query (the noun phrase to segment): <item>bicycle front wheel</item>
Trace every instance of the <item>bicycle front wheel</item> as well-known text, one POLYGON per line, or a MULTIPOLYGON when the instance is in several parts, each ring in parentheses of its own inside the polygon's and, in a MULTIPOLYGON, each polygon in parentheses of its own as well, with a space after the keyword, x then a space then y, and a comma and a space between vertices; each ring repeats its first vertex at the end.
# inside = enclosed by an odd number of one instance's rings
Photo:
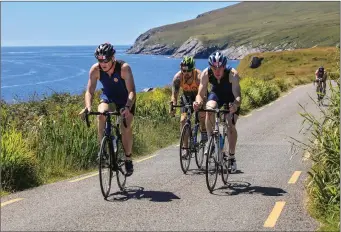
POLYGON ((210 141, 209 140, 208 152, 206 162, 206 182, 208 189, 212 194, 212 190, 213 191, 217 181, 218 171, 217 155, 216 155, 218 151, 217 143, 217 139, 215 135, 212 135, 210 141))
POLYGON ((105 199, 107 198, 110 192, 112 176, 112 158, 111 153, 112 155, 112 150, 110 146, 110 141, 108 137, 104 136, 101 142, 101 144, 99 156, 99 175, 101 191, 105 199))
POLYGON ((191 140, 191 129, 190 125, 186 123, 182 129, 180 143, 180 162, 181 168, 184 174, 187 172, 190 164, 191 158, 191 145, 192 147, 191 140))
MULTIPOLYGON (((222 161, 221 174, 224 185, 228 185, 227 184, 229 173, 228 169, 230 168, 230 161, 228 160, 224 160, 224 157, 221 158, 223 159, 222 161)), ((227 134, 225 133, 228 133, 224 131, 224 149, 223 149, 227 154, 229 151, 229 144, 227 134)))
POLYGON ((198 169, 202 169, 202 167, 204 159, 204 153, 205 143, 200 143, 202 142, 198 140, 201 138, 198 138, 198 130, 196 130, 196 134, 195 134, 192 136, 197 138, 196 139, 197 143, 196 141, 195 152, 195 158, 198 169))
POLYGON ((117 140, 116 147, 114 154, 115 159, 114 166, 115 164, 116 177, 118 185, 121 191, 123 191, 125 187, 126 182, 126 178, 125 159, 125 152, 121 138, 117 140))

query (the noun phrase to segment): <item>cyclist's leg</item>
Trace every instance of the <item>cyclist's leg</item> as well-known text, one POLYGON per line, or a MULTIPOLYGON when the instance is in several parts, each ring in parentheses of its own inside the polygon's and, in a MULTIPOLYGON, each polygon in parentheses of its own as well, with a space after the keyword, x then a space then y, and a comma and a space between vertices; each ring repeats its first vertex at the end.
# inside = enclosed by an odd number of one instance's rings
MULTIPOLYGON (((125 166, 126 168, 127 174, 125 175, 129 176, 133 173, 134 169, 133 170, 132 154, 133 138, 132 125, 134 117, 135 111, 135 103, 134 103, 130 110, 131 114, 126 118, 126 123, 127 127, 124 126, 123 121, 124 120, 121 120, 121 124, 120 126, 122 134, 122 142, 124 147, 126 158, 125 166)), ((116 106, 119 112, 120 109, 124 108, 125 104, 121 105, 117 104, 116 106)))
MULTIPOLYGON (((102 115, 98 115, 97 118, 98 124, 97 129, 98 127, 98 139, 100 145, 103 135, 105 125, 106 117, 102 115)), ((104 94, 102 93, 100 96, 100 103, 98 106, 98 112, 102 112, 110 110, 109 109, 109 101, 108 97, 104 94)))
MULTIPOLYGON (((215 120, 215 114, 212 112, 206 112, 206 116, 205 120, 206 128, 207 133, 208 141, 210 141, 211 136, 213 132, 215 120)), ((218 102, 219 100, 217 96, 214 92, 211 92, 208 97, 206 105, 206 109, 214 109, 218 106, 218 102)), ((206 143, 205 152, 206 155, 208 151, 208 147, 209 143, 206 143)))
POLYGON ((327 94, 326 93, 326 86, 327 88, 326 83, 326 81, 327 80, 323 81, 322 85, 323 83, 323 95, 327 94))
POLYGON ((238 134, 237 132, 236 125, 239 115, 240 108, 238 108, 237 112, 233 114, 234 120, 234 125, 232 121, 231 115, 228 115, 227 120, 227 128, 229 144, 229 153, 230 155, 234 155, 235 154, 235 150, 237 141, 238 134))
MULTIPOLYGON (((130 110, 131 114, 126 118, 126 123, 127 127, 124 126, 123 121, 124 120, 121 120, 121 124, 120 126, 122 134, 122 141, 127 158, 130 159, 130 156, 132 152, 133 139, 132 126, 133 121, 135 112, 135 105, 134 103, 130 110)), ((118 111, 120 111, 126 105, 122 105, 116 104, 118 111)))

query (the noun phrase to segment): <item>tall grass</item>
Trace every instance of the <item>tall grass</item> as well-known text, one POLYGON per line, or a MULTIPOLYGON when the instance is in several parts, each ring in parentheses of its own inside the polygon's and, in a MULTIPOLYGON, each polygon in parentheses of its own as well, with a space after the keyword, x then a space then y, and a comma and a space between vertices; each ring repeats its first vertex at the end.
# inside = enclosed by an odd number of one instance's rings
MULTIPOLYGON (((304 119, 303 123, 307 123, 310 127, 312 136, 307 144, 301 142, 301 146, 309 152, 313 164, 311 170, 308 172, 310 177, 307 188, 310 198, 310 205, 309 209, 312 215, 322 223, 319 229, 321 231, 340 231, 340 80, 336 80, 336 86, 329 83, 330 89, 331 92, 327 110, 320 108, 320 112, 323 118, 320 118, 307 111, 301 114, 304 119)), ((337 70, 338 74, 340 71, 339 60, 337 70)))

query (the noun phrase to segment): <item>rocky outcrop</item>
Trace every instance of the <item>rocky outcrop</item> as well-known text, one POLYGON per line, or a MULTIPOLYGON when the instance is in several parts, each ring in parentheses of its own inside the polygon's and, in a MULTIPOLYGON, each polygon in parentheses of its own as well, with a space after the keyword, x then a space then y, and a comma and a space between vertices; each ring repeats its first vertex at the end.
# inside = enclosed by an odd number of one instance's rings
POLYGON ((172 55, 176 48, 172 47, 168 45, 163 44, 149 45, 143 45, 139 44, 134 46, 133 46, 129 49, 128 49, 126 53, 131 54, 146 54, 163 55, 172 55))
POLYGON ((180 48, 179 48, 173 53, 172 57, 180 58, 184 56, 192 56, 196 58, 206 58, 215 50, 219 48, 217 47, 205 47, 201 41, 199 39, 190 37, 187 41, 182 44, 180 48))
POLYGON ((144 33, 139 36, 136 40, 133 46, 132 46, 125 52, 128 54, 146 54, 165 55, 172 55, 176 48, 166 44, 149 44, 147 43, 150 37, 162 30, 162 27, 158 28, 152 29, 144 33))
POLYGON ((197 38, 191 37, 186 41, 179 47, 174 47, 170 45, 164 44, 146 44, 146 42, 150 37, 153 33, 157 33, 157 31, 148 31, 138 37, 134 45, 126 51, 129 54, 143 54, 166 55, 170 55, 175 58, 180 58, 184 56, 192 56, 195 58, 206 58, 215 51, 219 50, 231 60, 237 60, 242 59, 249 54, 253 53, 271 51, 275 51, 292 50, 295 45, 289 46, 292 44, 285 44, 274 47, 270 44, 261 46, 253 47, 251 44, 239 46, 228 46, 227 44, 220 46, 213 46, 207 47, 197 38))

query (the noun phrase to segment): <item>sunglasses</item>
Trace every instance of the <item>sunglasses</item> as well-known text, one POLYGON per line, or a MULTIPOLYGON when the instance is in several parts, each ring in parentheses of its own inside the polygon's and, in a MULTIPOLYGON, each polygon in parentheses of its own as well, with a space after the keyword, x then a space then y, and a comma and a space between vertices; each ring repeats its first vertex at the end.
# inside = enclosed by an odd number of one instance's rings
POLYGON ((101 63, 107 63, 111 61, 111 59, 98 59, 98 62, 101 63))
POLYGON ((223 66, 218 67, 212 66, 210 66, 212 70, 216 71, 224 68, 223 66))
POLYGON ((182 70, 184 69, 180 70, 184 73, 189 73, 193 71, 194 70, 182 70))

